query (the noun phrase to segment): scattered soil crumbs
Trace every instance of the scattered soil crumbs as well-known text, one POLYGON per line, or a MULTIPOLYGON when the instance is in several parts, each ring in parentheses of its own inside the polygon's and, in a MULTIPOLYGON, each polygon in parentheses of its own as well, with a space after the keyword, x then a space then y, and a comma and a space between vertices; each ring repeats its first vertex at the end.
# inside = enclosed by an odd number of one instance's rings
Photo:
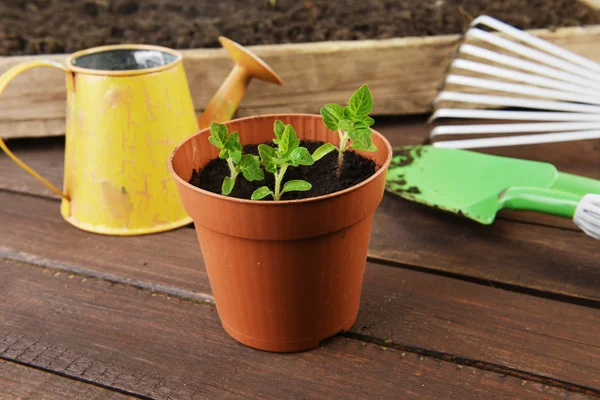
MULTIPOLYGON (((338 153, 335 151, 330 153, 311 166, 288 167, 281 186, 289 180, 300 179, 308 181, 312 184, 312 190, 305 192, 289 192, 282 195, 282 200, 294 200, 315 197, 336 192, 353 186, 367 179, 376 172, 376 165, 374 161, 351 151, 345 152, 341 180, 337 176, 337 161, 338 153)), ((221 159, 213 159, 204 169, 194 172, 189 182, 193 185, 214 193, 220 194, 223 179, 230 174, 227 162, 221 159)), ((265 171, 265 179, 261 181, 248 182, 241 174, 237 177, 234 189, 229 197, 250 199, 253 192, 258 188, 265 185, 274 189, 274 175, 265 171)), ((301 141, 300 145, 306 147, 311 154, 324 143, 317 141, 301 141)), ((245 145, 242 153, 258 155, 258 145, 245 145)), ((272 200, 270 195, 264 200, 272 200)))
POLYGON ((220 47, 217 37, 223 35, 244 45, 373 39, 412 36, 429 36, 464 32, 473 18, 486 13, 521 29, 544 28, 598 24, 600 20, 599 12, 575 0, 305 0, 276 0, 276 7, 271 7, 268 0, 83 0, 2 0, 0 4, 0 55, 68 53, 100 45, 128 43, 154 44, 179 49, 220 47))

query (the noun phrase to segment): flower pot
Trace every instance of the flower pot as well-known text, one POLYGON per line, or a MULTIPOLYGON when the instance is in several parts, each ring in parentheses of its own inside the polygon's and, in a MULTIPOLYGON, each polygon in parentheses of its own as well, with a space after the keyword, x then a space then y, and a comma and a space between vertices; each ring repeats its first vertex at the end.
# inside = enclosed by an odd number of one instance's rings
MULTIPOLYGON (((254 201, 227 197, 200 189, 188 183, 194 169, 202 168, 212 159, 218 157, 218 149, 208 143, 209 129, 203 129, 183 142, 174 150, 169 162, 169 168, 174 177, 183 206, 194 222, 220 318, 224 328, 234 339, 253 348, 278 352, 300 351, 318 347, 321 340, 349 329, 354 322, 358 311, 373 215, 383 196, 386 173, 392 156, 391 146, 383 136, 375 131, 372 138, 378 152, 362 154, 373 159, 379 168, 370 178, 350 188, 324 196, 292 201, 254 201)), ((339 142, 338 134, 324 127, 320 115, 283 114, 243 118, 227 122, 229 132, 239 131, 241 144, 262 143, 273 140, 273 124, 278 119, 293 125, 300 139, 339 142)))

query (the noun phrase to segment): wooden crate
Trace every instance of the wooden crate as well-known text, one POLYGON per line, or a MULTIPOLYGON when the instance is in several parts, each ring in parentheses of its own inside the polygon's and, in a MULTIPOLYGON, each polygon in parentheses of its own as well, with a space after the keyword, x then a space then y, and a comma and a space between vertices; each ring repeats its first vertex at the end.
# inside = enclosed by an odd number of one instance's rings
MULTIPOLYGON (((443 82, 444 71, 459 39, 459 35, 399 38, 380 40, 253 46, 248 47, 270 64, 285 81, 284 87, 253 80, 236 116, 284 112, 300 112, 317 113, 323 104, 331 102, 343 103, 364 82, 370 86, 374 97, 374 115, 399 115, 428 113, 439 86, 443 82)), ((6 138, 62 135, 64 131, 65 109, 64 76, 55 69, 36 69, 25 73, 11 83, 0 98, 0 136, 6 138)), ((222 49, 184 49, 184 64, 195 106, 198 112, 202 111, 234 64, 222 49)), ((593 26, 529 31, 537 36, 596 61, 600 61, 600 25, 593 26)), ((66 55, 22 56, 0 58, 0 73, 23 61, 39 58, 64 62, 66 55)))

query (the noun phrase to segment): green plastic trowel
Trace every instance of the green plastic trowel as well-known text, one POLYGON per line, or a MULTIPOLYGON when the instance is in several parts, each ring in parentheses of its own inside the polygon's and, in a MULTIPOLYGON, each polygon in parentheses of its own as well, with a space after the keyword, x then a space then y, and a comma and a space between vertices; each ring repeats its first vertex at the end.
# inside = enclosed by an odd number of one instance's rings
POLYGON ((394 147, 394 156, 388 170, 386 185, 386 190, 409 200, 461 215, 483 224, 492 224, 498 211, 502 209, 530 210, 570 218, 585 232, 596 239, 600 239, 600 181, 560 172, 552 164, 484 154, 466 150, 423 146, 394 147))

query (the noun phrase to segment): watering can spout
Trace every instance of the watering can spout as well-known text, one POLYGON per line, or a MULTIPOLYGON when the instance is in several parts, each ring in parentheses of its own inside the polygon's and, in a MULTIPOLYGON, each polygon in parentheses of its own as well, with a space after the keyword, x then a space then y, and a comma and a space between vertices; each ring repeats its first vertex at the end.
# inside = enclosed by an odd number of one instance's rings
POLYGON ((211 100, 204 111, 198 119, 199 129, 203 129, 209 126, 213 122, 224 122, 230 120, 233 116, 245 94, 247 88, 252 78, 257 78, 265 81, 282 85, 283 81, 267 64, 251 52, 232 40, 221 36, 218 40, 236 64, 226 79, 211 100))

